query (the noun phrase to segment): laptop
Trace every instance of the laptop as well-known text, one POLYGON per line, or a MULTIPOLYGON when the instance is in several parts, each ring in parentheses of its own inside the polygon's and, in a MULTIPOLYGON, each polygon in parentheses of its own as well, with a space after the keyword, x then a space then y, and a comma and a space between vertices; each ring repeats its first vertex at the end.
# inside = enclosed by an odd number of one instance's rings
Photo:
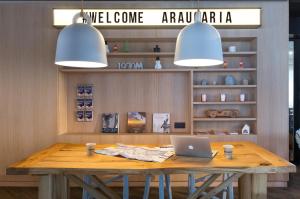
POLYGON ((212 150, 210 144, 209 138, 208 137, 188 136, 171 136, 171 142, 174 147, 176 156, 188 156, 192 157, 209 158, 213 158, 217 153, 217 151, 212 150))

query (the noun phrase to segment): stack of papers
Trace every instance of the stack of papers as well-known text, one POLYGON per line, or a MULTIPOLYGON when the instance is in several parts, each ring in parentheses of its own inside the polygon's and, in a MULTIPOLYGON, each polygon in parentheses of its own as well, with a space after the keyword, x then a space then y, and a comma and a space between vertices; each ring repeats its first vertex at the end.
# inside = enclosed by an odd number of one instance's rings
POLYGON ((173 155, 175 154, 174 149, 175 148, 171 146, 161 147, 156 147, 152 148, 148 147, 142 147, 127 145, 121 144, 117 144, 117 146, 115 147, 110 147, 100 150, 98 150, 94 151, 98 154, 113 156, 121 156, 130 159, 134 159, 144 161, 158 162, 162 162, 169 158, 173 155))

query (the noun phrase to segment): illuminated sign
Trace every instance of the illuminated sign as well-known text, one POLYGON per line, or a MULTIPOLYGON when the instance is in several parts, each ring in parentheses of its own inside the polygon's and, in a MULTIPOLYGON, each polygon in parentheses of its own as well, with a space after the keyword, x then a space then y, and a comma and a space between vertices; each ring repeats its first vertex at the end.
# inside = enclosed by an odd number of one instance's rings
MULTIPOLYGON (((196 9, 87 9, 83 10, 91 17, 94 26, 108 27, 111 26, 183 26, 192 23, 196 9)), ((200 9, 203 23, 207 23, 216 26, 223 26, 238 27, 242 26, 250 28, 251 27, 255 28, 261 25, 261 9, 200 9)), ((73 16, 81 10, 79 9, 53 9, 54 21, 54 26, 65 26, 71 24, 73 16)))

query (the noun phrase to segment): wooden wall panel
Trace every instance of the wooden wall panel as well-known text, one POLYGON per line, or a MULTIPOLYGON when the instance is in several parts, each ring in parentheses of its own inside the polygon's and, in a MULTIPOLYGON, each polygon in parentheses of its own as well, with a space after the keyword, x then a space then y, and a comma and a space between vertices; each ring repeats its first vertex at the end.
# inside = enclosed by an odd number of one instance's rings
MULTIPOLYGON (((101 138, 94 135, 63 135, 57 136, 58 132, 64 132, 67 128, 66 121, 62 121, 64 107, 58 106, 58 100, 62 100, 58 94, 58 83, 60 79, 56 67, 53 63, 58 30, 52 26, 52 8, 71 8, 80 7, 80 2, 0 2, 0 22, 1 26, 0 33, 0 94, 2 102, 0 106, 0 151, 0 175, 4 175, 4 168, 10 163, 21 159, 33 152, 57 141, 76 142, 96 141, 100 143, 105 141, 110 142, 121 141, 139 143, 141 138, 136 136, 130 137, 126 136, 101 138)), ((258 59, 257 64, 258 68, 257 85, 258 83, 257 142, 261 145, 283 157, 288 158, 288 64, 288 1, 223 2, 219 1, 213 1, 205 2, 201 1, 201 7, 243 8, 248 7, 262 7, 262 27, 255 30, 220 30, 221 36, 237 36, 244 35, 258 37, 257 45, 258 53, 258 59)), ((183 1, 167 2, 111 2, 86 2, 86 7, 117 8, 145 7, 154 8, 171 8, 194 7, 196 3, 183 1)), ((178 29, 125 29, 121 32, 117 29, 112 30, 106 29, 101 31, 105 37, 115 38, 126 37, 130 38, 141 37, 176 37, 179 31, 178 29)), ((167 137, 154 136, 146 142, 161 143, 169 142, 167 137)), ((0 180, 2 185, 7 181, 11 183, 13 179, 21 181, 28 178, 19 177, 15 178, 2 176, 0 180)), ((284 176, 272 180, 284 181, 288 179, 284 176)), ((143 143, 147 139, 143 136, 143 143)), ((251 137, 252 141, 257 139, 251 137)))

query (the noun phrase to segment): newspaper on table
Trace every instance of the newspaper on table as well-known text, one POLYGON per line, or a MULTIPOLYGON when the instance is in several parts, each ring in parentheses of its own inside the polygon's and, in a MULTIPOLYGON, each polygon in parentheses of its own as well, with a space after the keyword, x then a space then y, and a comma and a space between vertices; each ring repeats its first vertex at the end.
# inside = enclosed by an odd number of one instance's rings
POLYGON ((154 148, 137 146, 119 144, 118 143, 116 147, 111 147, 105 148, 101 150, 94 151, 98 154, 113 156, 121 156, 130 159, 134 159, 143 161, 162 162, 169 158, 173 155, 175 154, 174 149, 172 146, 160 147, 152 147, 154 148))

